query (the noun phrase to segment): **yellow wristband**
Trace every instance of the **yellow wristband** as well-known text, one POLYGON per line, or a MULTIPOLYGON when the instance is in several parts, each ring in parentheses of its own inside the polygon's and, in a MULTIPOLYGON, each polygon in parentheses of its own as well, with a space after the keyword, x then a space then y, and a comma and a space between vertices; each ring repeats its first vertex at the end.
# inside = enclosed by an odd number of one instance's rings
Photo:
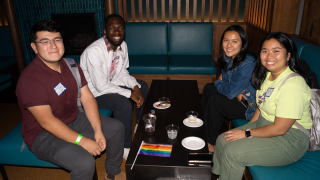
POLYGON ((82 138, 82 134, 79 134, 75 142, 74 143, 75 145, 79 145, 78 144, 82 138))

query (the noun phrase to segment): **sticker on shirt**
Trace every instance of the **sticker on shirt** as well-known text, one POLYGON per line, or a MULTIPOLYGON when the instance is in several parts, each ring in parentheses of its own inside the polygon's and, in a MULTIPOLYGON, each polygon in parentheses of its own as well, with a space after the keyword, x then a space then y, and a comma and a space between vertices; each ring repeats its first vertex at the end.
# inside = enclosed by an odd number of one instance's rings
POLYGON ((66 86, 65 88, 64 85, 60 82, 59 81, 58 85, 55 86, 54 89, 58 96, 59 96, 66 90, 66 86))
POLYGON ((275 88, 268 88, 268 89, 265 94, 265 97, 270 97, 270 96, 272 93, 274 89, 275 88))

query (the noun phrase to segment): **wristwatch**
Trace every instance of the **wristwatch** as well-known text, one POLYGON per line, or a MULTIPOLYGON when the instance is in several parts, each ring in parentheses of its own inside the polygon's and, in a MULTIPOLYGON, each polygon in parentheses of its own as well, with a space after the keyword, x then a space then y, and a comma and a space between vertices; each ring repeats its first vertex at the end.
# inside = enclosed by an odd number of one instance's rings
POLYGON ((251 131, 250 133, 250 129, 247 129, 245 132, 246 139, 247 138, 252 138, 251 131))

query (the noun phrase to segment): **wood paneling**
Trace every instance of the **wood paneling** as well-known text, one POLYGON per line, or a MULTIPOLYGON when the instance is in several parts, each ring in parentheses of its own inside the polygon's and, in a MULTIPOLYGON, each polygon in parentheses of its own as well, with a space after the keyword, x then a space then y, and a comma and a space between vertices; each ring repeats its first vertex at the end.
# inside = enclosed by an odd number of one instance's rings
POLYGON ((177 22, 180 22, 181 10, 181 0, 177 0, 177 22))
POLYGON ((123 9, 124 13, 123 11, 124 17, 123 17, 126 23, 127 21, 128 23, 128 19, 127 8, 127 1, 125 1, 127 0, 123 1, 123 9))
POLYGON ((131 0, 131 6, 132 18, 132 22, 135 22, 135 5, 134 0, 131 0))
POLYGON ((139 3, 139 22, 143 22, 143 11, 142 4, 142 0, 139 0, 138 5, 139 3))
POLYGON ((149 0, 146 0, 146 14, 147 22, 150 22, 150 4, 149 0))
POLYGON ((300 2, 300 0, 280 0, 282 1, 276 0, 274 6, 273 17, 272 21, 271 32, 281 31, 290 34, 294 34, 295 32, 296 25, 298 14, 300 2))
POLYGON ((251 24, 247 24, 246 31, 247 34, 249 39, 249 44, 254 54, 257 56, 260 54, 260 46, 262 39, 270 32, 261 29, 251 24))
POLYGON ((162 22, 165 22, 165 0, 162 0, 161 3, 161 12, 162 18, 162 22))
POLYGON ((214 1, 212 0, 210 0, 209 9, 209 22, 212 22, 213 14, 213 5, 214 1))
POLYGON ((229 22, 230 18, 230 14, 231 4, 231 0, 229 0, 227 1, 227 5, 226 18, 226 22, 229 22))
POLYGON ((305 2, 304 11, 301 24, 300 35, 301 36, 308 39, 318 43, 320 43, 320 13, 319 9, 320 5, 320 1, 318 0, 306 0, 305 2))
POLYGON ((154 22, 157 22, 157 0, 153 0, 153 4, 154 18, 154 22))
POLYGON ((172 22, 173 11, 172 4, 172 0, 169 0, 169 22, 172 22))
POLYGON ((218 11, 218 22, 221 22, 222 10, 222 0, 219 0, 218 11))
POLYGON ((234 22, 238 22, 239 6, 239 1, 241 0, 236 0, 235 9, 234 18, 234 22))
POLYGON ((202 0, 201 13, 201 22, 204 22, 205 10, 205 0, 202 0))
POLYGON ((189 0, 186 0, 185 15, 186 13, 186 22, 189 22, 189 0))

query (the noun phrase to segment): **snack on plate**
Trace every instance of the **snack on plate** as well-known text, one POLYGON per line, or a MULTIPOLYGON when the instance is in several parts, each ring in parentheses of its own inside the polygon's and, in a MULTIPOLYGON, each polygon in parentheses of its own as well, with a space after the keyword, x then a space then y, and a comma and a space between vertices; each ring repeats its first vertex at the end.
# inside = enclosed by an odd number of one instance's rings
POLYGON ((156 105, 156 107, 160 107, 165 108, 170 106, 170 101, 166 101, 168 102, 160 102, 160 103, 156 105))

